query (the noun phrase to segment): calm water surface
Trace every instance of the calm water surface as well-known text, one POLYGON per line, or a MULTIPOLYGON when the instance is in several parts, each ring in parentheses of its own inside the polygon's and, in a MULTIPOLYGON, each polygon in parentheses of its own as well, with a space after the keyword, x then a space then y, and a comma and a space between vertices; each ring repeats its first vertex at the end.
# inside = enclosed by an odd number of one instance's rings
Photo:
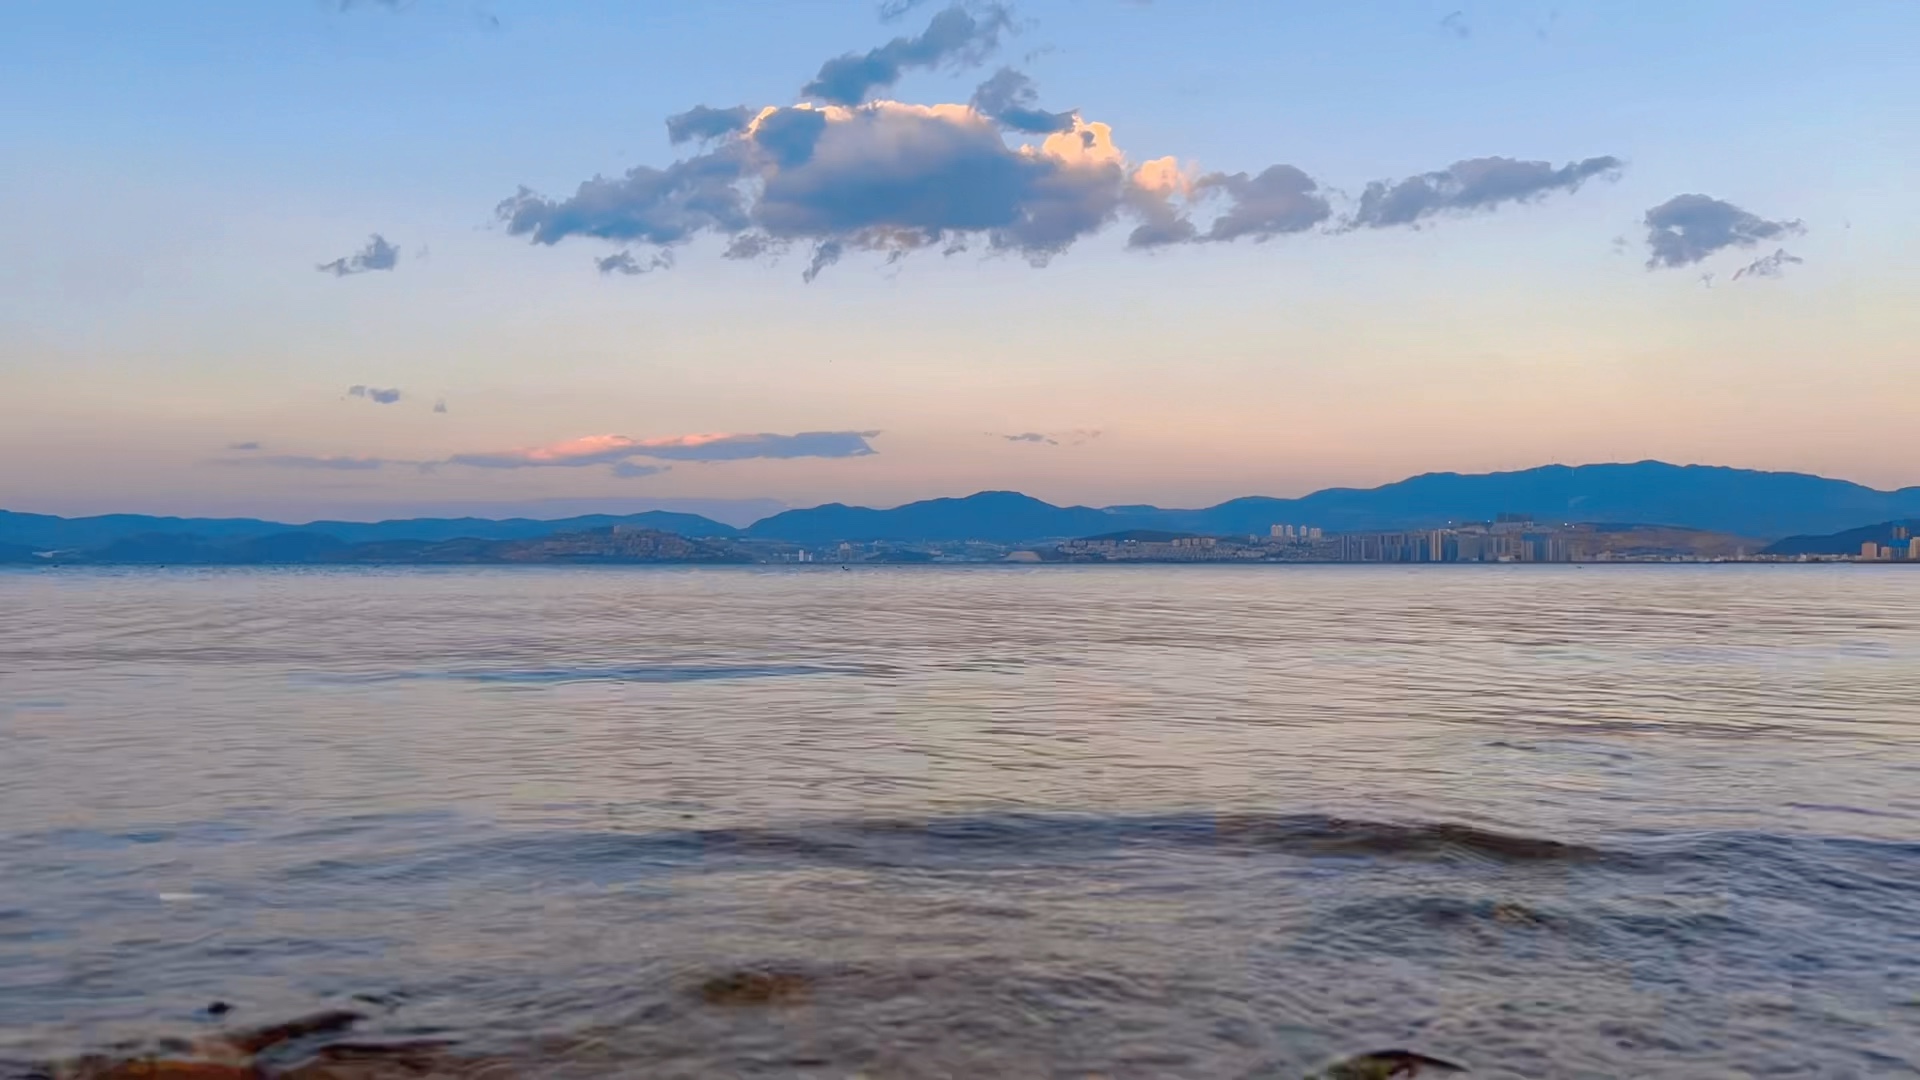
POLYGON ((1901 567, 1130 568, 0 572, 0 1058, 26 1060, 207 1029, 210 1000, 234 1003, 230 1023, 261 1023, 358 999, 371 1036, 437 1035, 518 1063, 521 1075, 1295 1077, 1350 1051, 1407 1045, 1497 1077, 1920 1076, 1920 574, 1901 567), (805 991, 758 1005, 702 996, 709 979, 773 971, 805 991))

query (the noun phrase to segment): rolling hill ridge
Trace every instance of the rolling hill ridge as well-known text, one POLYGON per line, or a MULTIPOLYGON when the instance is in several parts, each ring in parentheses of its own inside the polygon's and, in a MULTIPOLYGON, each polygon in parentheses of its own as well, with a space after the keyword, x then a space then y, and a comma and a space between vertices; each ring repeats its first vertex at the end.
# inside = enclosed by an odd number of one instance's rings
POLYGON ((138 539, 143 551, 161 550, 176 537, 184 554, 204 545, 248 545, 268 561, 301 561, 322 556, 329 545, 464 540, 510 541, 622 527, 673 533, 693 539, 765 540, 807 545, 884 540, 1016 544, 1140 529, 1230 536, 1265 533, 1272 524, 1312 525, 1333 532, 1415 529, 1521 512, 1543 522, 1629 522, 1697 529, 1768 540, 1835 534, 1871 523, 1920 517, 1920 486, 1888 491, 1814 475, 1644 461, 1630 464, 1560 465, 1485 474, 1429 473, 1369 489, 1330 488, 1297 498, 1243 497, 1204 508, 1058 506, 1017 492, 992 491, 878 509, 837 503, 777 513, 740 530, 698 515, 657 511, 627 515, 587 515, 554 520, 458 518, 288 524, 251 519, 202 519, 117 515, 77 518, 0 511, 0 559, 17 561, 44 550, 104 552, 138 539))

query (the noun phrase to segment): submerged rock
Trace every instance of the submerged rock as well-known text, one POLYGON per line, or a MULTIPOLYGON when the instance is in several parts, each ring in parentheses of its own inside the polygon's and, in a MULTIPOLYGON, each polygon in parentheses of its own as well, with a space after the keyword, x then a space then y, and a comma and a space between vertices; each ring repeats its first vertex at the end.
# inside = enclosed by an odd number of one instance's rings
POLYGON ((525 1074, 519 1070, 503 1070, 493 1061, 454 1054, 450 1043, 429 1041, 385 1044, 337 1044, 322 1048, 297 1065, 270 1073, 273 1080, 399 1080, 412 1077, 498 1077, 525 1074))
POLYGON ((703 1000, 713 1005, 757 1005, 789 1002, 803 999, 810 993, 814 980, 808 975, 791 971, 747 970, 709 978, 701 986, 699 992, 703 1000))
POLYGON ((1466 1071, 1463 1066, 1408 1050, 1393 1049, 1373 1052, 1346 1059, 1329 1067, 1309 1080, 1388 1080, 1462 1072, 1466 1071))
POLYGON ((361 1014, 343 1010, 331 1010, 272 1025, 193 1040, 161 1040, 154 1054, 92 1055, 39 1068, 27 1076, 47 1080, 256 1080, 276 1074, 257 1059, 262 1052, 300 1040, 343 1032, 362 1019, 361 1014))
POLYGON ((1491 915, 1494 921, 1512 925, 1539 925, 1546 922, 1537 912, 1523 904, 1511 901, 1502 901, 1494 904, 1491 910, 1491 915))
POLYGON ((254 1065, 206 1061, 163 1058, 145 1059, 83 1058, 28 1075, 38 1080, 43 1077, 47 1080, 257 1080, 262 1074, 254 1065))
POLYGON ((364 1018, 363 1014, 347 1010, 329 1010, 278 1024, 227 1035, 221 1041, 240 1053, 251 1056, 278 1045, 319 1035, 336 1034, 347 1030, 364 1018))

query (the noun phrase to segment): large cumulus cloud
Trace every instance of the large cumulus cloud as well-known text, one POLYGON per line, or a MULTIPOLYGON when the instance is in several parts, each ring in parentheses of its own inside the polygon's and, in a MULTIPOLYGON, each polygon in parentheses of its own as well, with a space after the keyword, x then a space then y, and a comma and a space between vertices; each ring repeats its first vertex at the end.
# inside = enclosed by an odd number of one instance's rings
POLYGON ((765 108, 741 131, 710 151, 661 169, 643 165, 618 178, 595 177, 564 199, 547 199, 524 189, 499 207, 508 232, 547 245, 574 236, 671 246, 705 233, 727 236, 739 254, 752 255, 782 243, 813 242, 816 271, 847 249, 909 251, 958 233, 983 236, 995 248, 1018 251, 1041 261, 1109 223, 1139 193, 1124 156, 1113 146, 1108 126, 1075 120, 1073 130, 1054 134, 1038 145, 1008 145, 997 122, 965 105, 916 105, 884 101, 852 107, 803 105, 765 108))
POLYGON ((615 242, 622 249, 596 261, 603 272, 627 274, 668 265, 666 260, 630 254, 627 244, 672 248, 707 235, 721 240, 727 258, 750 259, 800 246, 810 251, 802 277, 812 279, 854 251, 882 252, 891 260, 928 246, 949 253, 975 247, 1018 254, 1037 266, 1116 223, 1128 222, 1127 244, 1134 249, 1266 240, 1307 232, 1408 225, 1536 201, 1621 170, 1618 158, 1596 157, 1563 165, 1506 158, 1477 158, 1402 180, 1374 182, 1342 216, 1333 190, 1298 165, 1277 162, 1246 171, 1207 171, 1169 155, 1142 158, 1122 151, 1110 126, 1074 111, 1048 111, 1027 75, 1005 67, 981 84, 967 104, 925 104, 867 99, 909 70, 979 62, 1011 25, 1005 8, 949 8, 935 15, 922 33, 829 61, 803 91, 810 101, 759 108, 698 106, 666 119, 671 143, 697 143, 699 152, 663 167, 642 164, 617 177, 592 177, 568 195, 551 197, 523 188, 498 207, 508 233, 545 245, 580 236, 615 242))

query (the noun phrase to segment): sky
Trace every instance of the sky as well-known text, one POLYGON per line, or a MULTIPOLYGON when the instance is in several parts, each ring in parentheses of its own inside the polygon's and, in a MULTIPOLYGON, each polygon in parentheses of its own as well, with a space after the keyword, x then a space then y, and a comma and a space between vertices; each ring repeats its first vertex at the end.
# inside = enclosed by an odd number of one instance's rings
POLYGON ((1217 0, 805 0, 638 4, 625 0, 68 0, 12 5, 0 52, 0 499, 8 510, 375 518, 430 513, 570 513, 669 506, 745 521, 783 505, 868 504, 1013 488, 1059 503, 1192 505, 1453 472, 1645 458, 1815 472, 1887 488, 1920 483, 1911 425, 1920 405, 1920 305, 1912 302, 1920 116, 1920 4, 1885 2, 1397 0, 1366 4, 1217 0))

